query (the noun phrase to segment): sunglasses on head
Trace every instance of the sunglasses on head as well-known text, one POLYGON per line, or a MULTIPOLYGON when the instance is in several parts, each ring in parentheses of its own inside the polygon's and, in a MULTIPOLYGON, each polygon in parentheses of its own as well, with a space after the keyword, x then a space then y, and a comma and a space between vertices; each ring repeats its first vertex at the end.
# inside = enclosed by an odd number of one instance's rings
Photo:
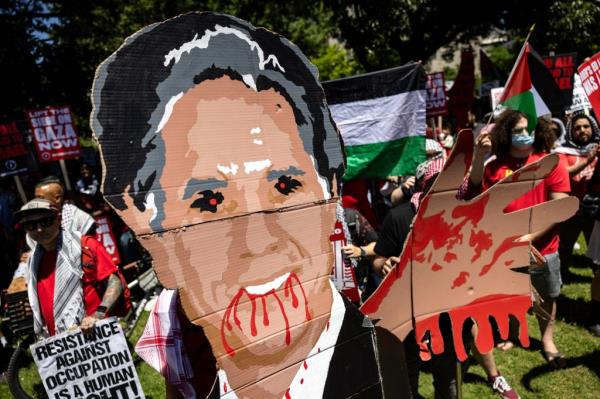
POLYGON ((56 215, 51 215, 40 219, 27 221, 22 223, 23 226, 25 230, 29 231, 33 231, 38 229, 39 228, 46 228, 52 225, 56 219, 56 215))

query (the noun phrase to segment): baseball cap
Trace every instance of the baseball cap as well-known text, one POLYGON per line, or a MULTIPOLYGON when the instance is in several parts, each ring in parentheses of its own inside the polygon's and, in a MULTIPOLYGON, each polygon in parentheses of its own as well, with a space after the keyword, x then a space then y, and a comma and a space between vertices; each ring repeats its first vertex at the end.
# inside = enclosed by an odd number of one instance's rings
POLYGON ((42 215, 45 214, 58 214, 59 211, 55 204, 45 199, 35 198, 22 206, 19 211, 15 212, 14 217, 15 222, 18 223, 27 216, 38 214, 42 215))

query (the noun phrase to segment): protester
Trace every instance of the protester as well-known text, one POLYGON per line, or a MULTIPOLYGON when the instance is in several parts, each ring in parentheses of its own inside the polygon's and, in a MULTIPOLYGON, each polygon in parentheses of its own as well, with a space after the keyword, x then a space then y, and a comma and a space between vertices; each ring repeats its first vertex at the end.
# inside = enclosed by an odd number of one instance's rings
POLYGON ((63 183, 55 176, 49 176, 36 183, 34 197, 45 199, 53 203, 61 213, 61 226, 63 230, 79 232, 81 234, 89 234, 94 222, 93 218, 88 214, 72 204, 65 202, 65 193, 63 183))
POLYGON ((589 191, 586 197, 587 202, 583 205, 581 210, 587 218, 595 220, 594 225, 587 249, 586 256, 592 260, 595 266, 594 275, 591 284, 591 312, 588 327, 591 333, 600 338, 600 163, 597 162, 591 179, 588 187, 589 191))
POLYGON ((52 202, 42 199, 34 199, 24 205, 15 215, 15 220, 23 226, 35 244, 28 260, 29 276, 27 285, 29 300, 34 316, 34 331, 39 338, 48 337, 65 331, 78 324, 83 332, 88 334, 92 331, 96 321, 104 318, 109 315, 121 297, 124 289, 115 266, 102 246, 94 238, 82 236, 71 230, 64 230, 61 226, 61 215, 58 208, 52 202), (84 251, 91 251, 93 255, 88 258, 89 264, 83 261, 84 251))
POLYGON ((79 193, 91 196, 95 196, 98 192, 99 186, 98 178, 94 175, 92 167, 88 163, 83 163, 80 168, 80 179, 77 180, 76 185, 76 189, 79 193))
POLYGON ((344 208, 344 213, 345 221, 351 236, 348 244, 342 248, 344 255, 357 261, 356 277, 359 283, 359 287, 362 292, 362 301, 366 300, 374 291, 382 280, 377 274, 373 272, 371 267, 372 259, 375 255, 374 248, 378 235, 366 218, 353 208, 344 208))
MULTIPOLYGON (((525 165, 537 161, 549 153, 554 143, 554 136, 550 130, 548 123, 539 118, 535 132, 527 132, 528 123, 526 115, 510 109, 502 113, 490 133, 484 131, 477 137, 471 172, 467 181, 467 188, 464 198, 470 199, 525 165), (496 158, 484 165, 484 158, 491 151, 496 158)), ((558 255, 559 239, 556 228, 552 227, 543 231, 533 233, 521 239, 531 241, 533 246, 532 250, 537 250, 543 257, 543 266, 530 268, 532 284, 542 298, 541 311, 536 314, 542 337, 543 355, 550 365, 555 368, 561 368, 566 365, 566 361, 555 345, 553 334, 553 327, 556 314, 556 299, 559 295, 562 282, 560 272, 560 259, 558 255)), ((548 176, 531 191, 508 205, 504 212, 510 212, 529 207, 553 199, 567 197, 570 190, 568 173, 563 164, 559 163, 548 176)))
MULTIPOLYGON (((404 201, 410 200, 415 191, 414 185, 415 183, 415 176, 409 176, 404 180, 400 186, 391 193, 390 197, 393 206, 397 206, 404 201)), ((426 139, 425 146, 425 152, 427 160, 431 160, 440 158, 444 160, 446 159, 447 155, 444 149, 437 141, 430 139, 426 139)))
MULTIPOLYGON (((588 190, 588 186, 591 179, 597 162, 598 146, 600 139, 600 130, 594 118, 583 113, 574 113, 567 123, 566 132, 559 144, 554 150, 565 164, 570 177, 571 194, 582 201, 588 190)), ((560 243, 559 248, 560 260, 564 272, 571 263, 573 247, 582 231, 588 245, 594 223, 593 219, 579 212, 560 224, 560 243)))

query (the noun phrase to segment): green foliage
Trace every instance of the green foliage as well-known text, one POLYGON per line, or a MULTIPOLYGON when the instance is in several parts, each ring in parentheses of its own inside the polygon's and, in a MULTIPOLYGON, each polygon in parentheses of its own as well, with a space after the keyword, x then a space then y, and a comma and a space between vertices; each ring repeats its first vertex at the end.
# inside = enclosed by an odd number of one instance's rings
POLYGON ((445 66, 444 69, 444 78, 446 81, 453 80, 455 79, 458 73, 457 69, 449 66, 445 66))
POLYGON ((508 74, 511 70, 518 54, 519 49, 513 50, 509 46, 503 45, 495 45, 485 50, 494 64, 498 69, 506 74, 508 74))
MULTIPOLYGON (((322 80, 401 65, 410 61, 427 61, 440 47, 465 42, 479 35, 485 36, 493 29, 502 31, 519 46, 531 25, 537 23, 531 41, 540 54, 577 51, 580 60, 600 50, 600 7, 595 0, 556 1, 546 0, 531 0, 525 8, 520 0, 487 2, 432 0, 382 0, 378 1, 346 0, 290 0, 285 2, 246 0, 53 0, 3 0, 0 4, 0 63, 3 68, 1 83, 5 93, 0 103, 0 118, 23 118, 25 109, 48 105, 71 104, 81 130, 86 129, 90 108, 89 94, 96 66, 120 46, 124 39, 144 26, 190 11, 217 11, 231 14, 281 34, 297 44, 304 53, 320 67, 322 80), (332 41, 343 45, 329 45, 332 41)), ((507 55, 500 47, 489 54, 502 70, 508 71, 516 54, 511 49, 507 55)))
POLYGON ((335 43, 326 47, 324 52, 316 57, 310 59, 316 65, 319 70, 319 79, 323 81, 336 79, 349 76, 355 75, 361 72, 361 67, 348 51, 339 44, 335 43))

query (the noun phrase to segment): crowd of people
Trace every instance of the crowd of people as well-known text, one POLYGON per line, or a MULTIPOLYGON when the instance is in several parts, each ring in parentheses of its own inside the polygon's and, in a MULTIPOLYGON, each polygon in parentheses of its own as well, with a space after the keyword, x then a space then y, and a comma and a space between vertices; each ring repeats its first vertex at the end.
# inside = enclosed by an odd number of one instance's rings
MULTIPOLYGON (((34 199, 20 206, 17 197, 5 180, 0 187, 0 218, 3 237, 5 265, 2 288, 9 293, 27 289, 34 316, 34 329, 37 336, 50 336, 79 324, 84 331, 90 331, 96 321, 112 314, 123 314, 121 301, 126 287, 120 268, 131 260, 132 234, 101 197, 97 176, 90 165, 82 163, 75 192, 67 193, 61 180, 55 176, 48 176, 38 181, 33 192, 34 199), (108 216, 117 239, 121 262, 115 262, 94 236, 94 219, 100 216, 108 216), (82 256, 89 261, 81 266, 82 253, 91 252, 93 256, 82 256)), ((476 136, 472 166, 458 194, 460 199, 469 200, 519 169, 551 153, 559 154, 560 162, 549 175, 532 190, 509 205, 504 212, 510 212, 569 195, 576 196, 581 202, 580 210, 571 218, 557 226, 531 234, 527 239, 532 241, 532 264, 529 271, 537 300, 535 310, 542 338, 542 354, 550 366, 557 369, 565 367, 565 358, 555 343, 553 325, 557 313, 556 302, 561 290, 562 278, 573 261, 572 253, 582 232, 589 248, 587 254, 596 273, 591 286, 592 308, 588 329, 600 338, 600 278, 595 265, 600 264, 600 187, 600 165, 597 161, 600 130, 593 114, 580 112, 561 119, 539 119, 533 132, 529 132, 527 115, 508 109, 490 122, 489 118, 474 129, 476 136)), ((355 271, 363 302, 373 293, 384 277, 397 264, 412 222, 421 202, 443 167, 453 141, 453 134, 432 131, 426 141, 426 161, 418 166, 414 175, 389 177, 384 180, 358 180, 345 183, 341 197, 351 242, 342 249, 345 257, 355 259, 355 271)), ((430 365, 437 398, 457 398, 457 373, 452 339, 448 339, 445 352, 432 358, 430 365)), ((488 376, 491 388, 505 398, 519 398, 518 394, 499 371, 493 353, 480 353, 473 343, 478 327, 471 323, 465 338, 472 355, 488 376)), ((418 344, 411 333, 404 343, 409 383, 414 394, 418 391, 420 362, 418 344)), ((497 347, 506 350, 514 346, 510 339, 497 341, 497 347)), ((441 326, 444 334, 451 335, 449 320, 442 317, 441 326)))
MULTIPOLYGON (((594 268, 595 276, 591 285, 592 305, 588 328, 594 335, 600 337, 599 277, 597 265, 600 261, 600 228, 598 206, 600 167, 596 167, 600 131, 593 114, 586 112, 575 113, 564 117, 565 123, 560 119, 539 118, 533 132, 529 132, 527 115, 511 110, 506 110, 491 121, 488 115, 474 130, 476 135, 473 161, 470 171, 459 191, 458 197, 468 201, 519 169, 551 153, 559 153, 560 161, 551 173, 532 190, 511 203, 504 212, 511 212, 570 195, 578 197, 581 204, 580 210, 568 220, 543 231, 533 232, 526 239, 532 242, 532 264, 529 271, 537 300, 535 310, 542 338, 542 354, 552 369, 560 369, 566 367, 566 360, 555 343, 553 327, 557 312, 556 303, 562 284, 561 275, 570 274, 569 270, 580 233, 584 234, 588 249, 589 264, 594 268)), ((366 245, 363 238, 353 238, 354 245, 350 245, 344 249, 348 257, 371 258, 371 273, 362 279, 363 294, 368 296, 383 276, 390 272, 399 261, 400 254, 421 200, 443 167, 447 154, 448 135, 434 133, 427 140, 427 160, 418 167, 414 176, 391 177, 384 182, 361 182, 364 190, 344 191, 344 206, 353 211, 360 210, 370 217, 377 235, 366 245), (391 207, 373 207, 365 202, 367 188, 372 198, 391 207), (381 208, 388 212, 381 217, 381 208)), ((452 347, 446 347, 446 352, 431 359, 437 397, 456 397, 454 359, 452 347)), ((496 367, 493 352, 482 355, 472 343, 477 328, 473 326, 469 342, 472 355, 485 370, 493 390, 506 398, 520 397, 496 367)), ((413 336, 405 342, 413 393, 418 385, 418 348, 409 348, 415 342, 413 336)), ((513 341, 498 338, 497 347, 506 350, 513 347, 513 341)), ((442 331, 450 335, 449 327, 442 318, 442 331)), ((516 326, 511 326, 511 337, 516 338, 516 326)), ((359 186, 359 182, 351 182, 353 186, 359 186)))

